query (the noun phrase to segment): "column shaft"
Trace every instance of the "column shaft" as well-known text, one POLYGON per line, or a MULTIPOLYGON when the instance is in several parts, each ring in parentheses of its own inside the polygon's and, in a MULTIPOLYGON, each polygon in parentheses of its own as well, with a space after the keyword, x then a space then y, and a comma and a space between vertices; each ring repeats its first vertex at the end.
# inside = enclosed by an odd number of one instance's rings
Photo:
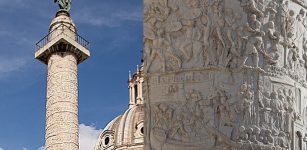
POLYGON ((77 66, 77 60, 74 54, 67 52, 62 53, 56 53, 51 55, 48 61, 47 101, 46 104, 46 132, 45 139, 46 137, 45 150, 79 150, 78 137, 78 89, 77 66))

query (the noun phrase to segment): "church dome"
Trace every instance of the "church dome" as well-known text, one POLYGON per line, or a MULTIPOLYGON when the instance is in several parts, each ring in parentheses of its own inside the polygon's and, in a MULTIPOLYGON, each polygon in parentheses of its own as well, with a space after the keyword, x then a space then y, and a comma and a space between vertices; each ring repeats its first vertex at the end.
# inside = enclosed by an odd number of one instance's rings
POLYGON ((143 136, 144 132, 143 125, 144 118, 143 120, 144 115, 142 105, 137 105, 128 109, 124 114, 117 117, 109 123, 100 135, 98 141, 97 140, 96 150, 109 150, 114 149, 119 150, 126 149, 124 150, 131 149, 136 150, 140 149, 141 150, 143 147, 143 136))
POLYGON ((96 144, 95 150, 142 150, 144 143, 144 120, 143 103, 142 92, 138 91, 142 89, 143 78, 141 77, 141 73, 135 73, 129 80, 130 101, 128 110, 126 110, 124 114, 117 117, 110 122, 104 129, 100 135, 96 144))

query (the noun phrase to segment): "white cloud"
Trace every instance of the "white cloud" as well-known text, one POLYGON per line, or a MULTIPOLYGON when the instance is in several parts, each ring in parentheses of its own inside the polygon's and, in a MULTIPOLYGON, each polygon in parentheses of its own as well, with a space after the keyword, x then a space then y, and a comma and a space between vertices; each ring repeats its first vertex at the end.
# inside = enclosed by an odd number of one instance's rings
MULTIPOLYGON (((102 131, 102 129, 96 129, 96 127, 92 126, 94 125, 88 126, 84 124, 80 124, 79 127, 79 139, 80 149, 78 150, 94 150, 96 142, 97 142, 98 137, 102 131)), ((44 150, 44 146, 40 147, 36 150, 44 150)), ((28 150, 27 148, 23 147, 22 150, 28 150)), ((0 147, 0 150, 4 150, 4 149, 0 147)))
POLYGON ((0 149, 0 150, 4 150, 1 146, 0 149))
POLYGON ((80 124, 79 127, 79 136, 80 150, 93 150, 95 147, 95 145, 99 135, 102 131, 101 129, 96 129, 96 127, 92 126, 88 126, 84 124, 80 124))

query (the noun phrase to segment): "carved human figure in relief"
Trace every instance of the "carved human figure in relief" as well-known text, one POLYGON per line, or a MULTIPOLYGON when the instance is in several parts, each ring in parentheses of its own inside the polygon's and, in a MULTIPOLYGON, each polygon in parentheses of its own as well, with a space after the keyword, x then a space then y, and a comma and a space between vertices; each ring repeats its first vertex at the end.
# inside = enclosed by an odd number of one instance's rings
POLYGON ((261 129, 255 125, 253 127, 253 131, 251 137, 250 136, 250 141, 256 144, 259 144, 257 143, 261 142, 260 133, 261 133, 261 129))
POLYGON ((158 128, 162 130, 167 130, 165 131, 169 130, 170 126, 170 122, 173 116, 173 109, 172 109, 167 106, 163 104, 160 104, 154 107, 155 115, 155 119, 154 126, 152 127, 157 128, 158 128))
POLYGON ((206 13, 204 11, 203 17, 202 15, 201 21, 203 25, 203 47, 204 59, 203 63, 204 62, 203 66, 206 67, 208 67, 210 63, 210 58, 211 60, 210 56, 215 56, 213 55, 209 52, 209 43, 210 29, 208 21, 208 17, 206 13))
POLYGON ((302 7, 302 9, 300 9, 299 13, 296 18, 296 35, 295 40, 297 41, 302 40, 302 36, 303 38, 305 33, 304 31, 305 31, 304 21, 305 15, 305 11, 302 7))
POLYGON ((278 24, 277 28, 281 33, 282 36, 286 39, 287 37, 286 28, 288 13, 289 13, 288 6, 288 2, 284 2, 284 0, 279 0, 279 6, 277 10, 277 14, 275 22, 278 24))
POLYGON ((245 141, 247 141, 249 137, 248 136, 245 131, 246 130, 244 126, 240 126, 239 131, 240 134, 239 135, 238 139, 240 142, 245 141))
POLYGON ((297 47, 290 47, 288 52, 287 59, 287 64, 289 65, 287 65, 289 69, 295 70, 297 66, 297 65, 299 62, 299 56, 298 51, 299 51, 297 47))
POLYGON ((303 51, 303 57, 302 55, 304 62, 304 66, 307 70, 307 40, 304 36, 303 41, 303 49, 304 53, 303 51))
POLYGON ((286 96, 286 100, 288 105, 288 109, 287 107, 285 114, 286 112, 285 117, 285 132, 288 132, 288 134, 291 130, 291 124, 294 117, 294 106, 295 106, 294 102, 294 98, 293 93, 291 89, 287 90, 289 91, 285 90, 286 96))
POLYGON ((253 94, 248 84, 245 83, 241 85, 240 90, 239 96, 240 96, 240 107, 242 117, 242 121, 245 125, 249 125, 251 123, 252 115, 252 110, 253 98, 253 94))
POLYGON ((307 27, 307 13, 306 11, 305 16, 303 19, 303 23, 304 27, 307 27))
POLYGON ((289 108, 288 107, 288 104, 286 100, 285 99, 285 95, 284 97, 283 91, 284 90, 280 89, 277 91, 278 95, 278 102, 280 103, 281 107, 281 109, 279 111, 279 121, 280 119, 279 128, 282 130, 284 130, 285 114, 285 109, 289 108))
POLYGON ((203 111, 199 104, 199 101, 203 100, 202 99, 201 93, 197 91, 193 90, 190 90, 186 95, 186 102, 184 105, 183 113, 185 113, 187 117, 186 120, 188 122, 186 127, 190 132, 192 134, 196 135, 198 131, 196 130, 200 130, 202 127, 202 123, 201 125, 202 119, 203 111))
POLYGON ((230 110, 227 96, 224 90, 216 89, 216 94, 209 98, 210 99, 213 101, 214 115, 214 123, 216 127, 217 128, 219 129, 223 124, 222 125, 222 121, 227 121, 224 119, 229 119, 230 117, 230 110))
POLYGON ((212 62, 214 65, 218 65, 222 63, 223 59, 222 57, 224 54, 224 50, 226 46, 225 42, 222 35, 222 28, 224 27, 225 23, 223 16, 222 11, 220 0, 213 0, 210 6, 211 10, 212 11, 209 11, 211 15, 210 20, 211 18, 210 35, 210 50, 212 50, 214 54, 214 56, 212 62))
POLYGON ((277 4, 276 0, 271 0, 268 4, 266 10, 268 14, 269 20, 270 21, 275 21, 275 19, 276 17, 278 4, 277 4))
POLYGON ((263 94, 262 100, 261 103, 261 113, 262 115, 260 119, 262 125, 271 125, 271 104, 270 93, 267 91, 266 90, 263 94))
POLYGON ((193 20, 189 20, 187 26, 184 27, 185 33, 185 37, 183 42, 182 43, 180 48, 184 55, 187 62, 191 62, 192 60, 192 65, 195 67, 202 67, 203 65, 203 48, 201 40, 202 34, 200 31, 200 29, 196 26, 194 21, 193 20))
POLYGON ((230 53, 234 56, 232 57, 240 57, 240 55, 238 51, 237 52, 237 48, 235 42, 233 38, 233 34, 235 30, 236 27, 234 27, 236 21, 238 21, 234 13, 231 9, 226 9, 225 22, 226 27, 225 28, 227 32, 227 36, 229 43, 229 47, 226 49, 230 49, 230 53))
POLYGON ((272 52, 277 52, 278 50, 277 46, 279 43, 280 36, 279 31, 278 33, 275 29, 275 25, 274 22, 270 21, 268 24, 267 34, 266 34, 268 38, 271 45, 271 48, 272 52))
POLYGON ((258 9, 256 4, 254 0, 242 0, 240 6, 241 4, 241 6, 244 10, 246 12, 249 14, 255 14, 259 17, 262 17, 263 15, 263 13, 258 9))
POLYGON ((189 139, 189 135, 188 131, 186 131, 184 123, 184 118, 182 114, 179 114, 174 117, 176 117, 174 121, 171 130, 170 128, 170 132, 169 137, 174 139, 178 139, 182 141, 185 141, 188 137, 189 139))
POLYGON ((267 50, 270 50, 269 54, 272 59, 272 63, 273 61, 277 62, 277 60, 278 60, 280 56, 280 52, 278 51, 278 47, 280 39, 280 33, 275 30, 275 26, 274 22, 270 21, 268 24, 268 28, 266 34, 266 42, 265 47, 270 49, 267 50), (269 43, 270 47, 267 47, 269 43))
POLYGON ((169 45, 169 44, 165 39, 164 37, 165 33, 164 29, 160 27, 160 29, 159 27, 156 34, 156 38, 153 41, 152 53, 151 54, 149 58, 149 62, 148 67, 149 69, 151 65, 156 58, 160 58, 160 62, 162 70, 162 71, 166 71, 166 64, 165 53, 165 49, 167 49, 169 45))
POLYGON ((271 99, 272 115, 272 126, 278 129, 280 129, 281 124, 283 104, 282 103, 278 98, 278 96, 276 92, 274 90, 271 94, 271 99))
POLYGON ((261 28, 261 24, 260 21, 258 21, 255 14, 254 14, 250 16, 250 23, 247 24, 247 29, 250 33, 250 35, 246 45, 246 50, 244 54, 243 65, 245 65, 248 58, 250 55, 252 58, 253 66, 257 68, 258 68, 259 59, 258 52, 259 51, 264 51, 262 45, 263 44, 262 37, 262 33, 260 29, 261 28))
MULTIPOLYGON (((232 36, 236 39, 234 40, 236 43, 236 48, 238 49, 237 52, 240 56, 238 59, 241 59, 241 53, 240 49, 241 50, 243 46, 243 40, 245 40, 244 33, 244 27, 241 17, 242 19, 242 15, 239 13, 237 12, 233 15, 235 15, 235 21, 233 25, 232 24, 232 28, 234 32, 233 34, 236 36, 232 36)), ((235 51, 234 53, 236 53, 235 51)), ((238 63, 239 65, 239 62, 238 63)))
POLYGON ((295 30, 295 22, 296 20, 294 14, 295 16, 295 12, 292 10, 290 10, 289 13, 286 24, 286 30, 288 39, 288 43, 291 44, 292 44, 295 30))

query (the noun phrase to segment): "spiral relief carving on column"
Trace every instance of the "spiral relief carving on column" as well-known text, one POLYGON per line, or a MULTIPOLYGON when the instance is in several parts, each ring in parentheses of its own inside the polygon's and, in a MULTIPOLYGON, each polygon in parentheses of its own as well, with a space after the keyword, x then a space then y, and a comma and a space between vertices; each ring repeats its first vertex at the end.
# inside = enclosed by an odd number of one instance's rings
POLYGON ((46 116, 46 150, 59 150, 58 147, 62 144, 69 145, 66 150, 70 149, 74 150, 78 149, 78 91, 77 68, 77 60, 72 53, 67 52, 65 53, 56 53, 52 55, 49 59, 48 64, 48 72, 47 93, 46 116))

